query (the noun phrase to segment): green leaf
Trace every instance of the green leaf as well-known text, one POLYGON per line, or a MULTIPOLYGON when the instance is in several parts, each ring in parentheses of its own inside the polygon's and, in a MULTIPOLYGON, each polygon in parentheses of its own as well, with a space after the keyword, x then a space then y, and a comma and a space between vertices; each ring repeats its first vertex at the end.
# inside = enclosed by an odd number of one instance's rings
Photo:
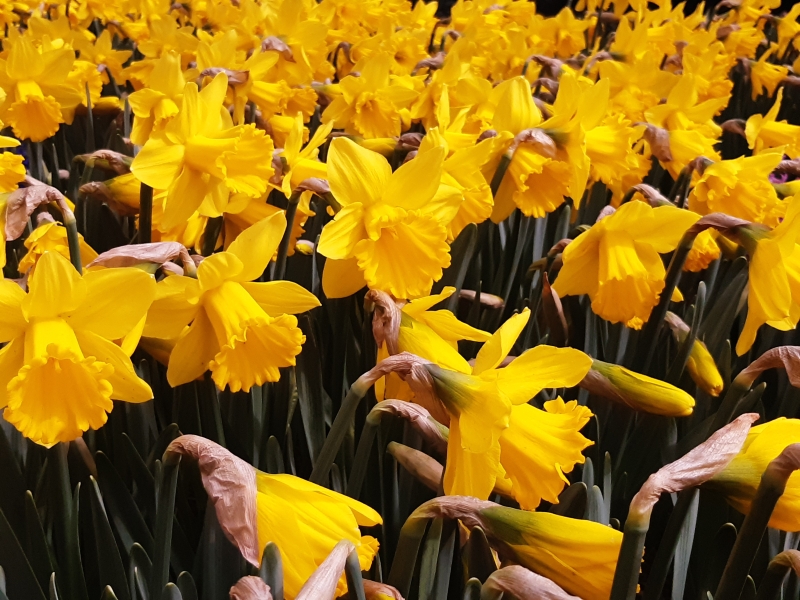
POLYGON ((695 488, 690 496, 692 497, 686 516, 681 527, 676 549, 675 554, 673 572, 672 595, 673 600, 683 600, 689 566, 692 550, 694 543, 694 538, 698 514, 699 500, 699 491, 695 488))
POLYGON ((50 578, 48 587, 49 593, 49 600, 59 600, 59 596, 58 594, 56 580, 56 575, 53 571, 50 578))
POLYGON ((428 600, 432 597, 436 575, 443 524, 444 522, 442 518, 436 518, 431 521, 431 525, 424 542, 422 555, 420 563, 419 582, 419 600, 428 600))
POLYGON ((154 518, 155 514, 155 481, 152 474, 139 454, 130 438, 126 434, 122 434, 122 446, 132 478, 137 488, 137 496, 136 498, 137 506, 142 506, 142 513, 154 518))
MULTIPOLYGON (((140 587, 137 582, 135 573, 138 573, 138 577, 147 583, 152 577, 152 563, 147 553, 140 544, 136 543, 131 547, 130 554, 129 571, 130 577, 128 578, 132 581, 131 589, 140 587)), ((133 598, 134 594, 132 591, 131 595, 133 598)), ((146 597, 150 596, 148 592, 146 597)))
POLYGON ((25 553, 29 560, 31 567, 34 572, 42 590, 47 590, 52 573, 54 572, 51 552, 45 536, 33 496, 30 491, 25 491, 25 523, 27 534, 25 538, 25 553))
POLYGON ((154 539, 154 546, 153 567, 149 589, 151 598, 158 598, 161 592, 168 581, 171 549, 175 499, 179 466, 181 458, 179 454, 169 452, 164 458, 163 466, 159 467, 162 463, 157 461, 157 487, 156 512, 156 525, 154 539))
POLYGON ((366 600, 363 580, 357 551, 354 548, 347 557, 345 564, 345 574, 348 590, 348 596, 349 600, 366 600))
POLYGON ((118 600, 118 597, 113 590, 112 586, 108 585, 104 588, 100 600, 118 600))
POLYGON ((98 484, 112 523, 122 542, 124 548, 129 552, 133 543, 138 542, 149 553, 153 546, 153 538, 147 525, 130 493, 109 459, 103 452, 97 452, 95 458, 98 474, 98 484))
POLYGON ((396 588, 404 598, 408 597, 417 560, 419 550, 429 519, 408 519, 401 529, 389 576, 388 583, 396 588))
POLYGON ((15 534, 2 510, 0 508, 0 563, 11 575, 7 582, 7 594, 12 598, 36 600, 45 600, 44 594, 15 534))
POLYGON ((24 525, 25 521, 25 513, 24 498, 26 490, 25 481, 20 470, 20 466, 15 457, 4 430, 0 426, 0 473, 2 473, 2 485, 0 485, 0 507, 14 529, 16 535, 22 539, 25 535, 24 525))
POLYGON ((190 573, 184 571, 179 574, 177 581, 177 585, 181 593, 183 600, 198 600, 198 594, 194 580, 190 573))
POLYGON ((285 473, 284 461, 280 446, 280 444, 275 436, 270 436, 267 443, 267 472, 271 474, 280 474, 285 473))
POLYGON ((588 492, 586 484, 581 481, 573 484, 566 488, 559 496, 559 503, 552 506, 551 511, 555 514, 580 519, 584 518, 588 502, 588 492))
POLYGON ((438 563, 435 579, 434 592, 434 598, 437 600, 446 600, 449 595, 449 589, 454 558, 456 542, 460 535, 459 526, 456 522, 445 523, 443 531, 446 535, 446 539, 439 550, 438 563))
POLYGON ((304 433, 313 465, 325 441, 325 421, 323 413, 324 396, 322 366, 316 338, 310 316, 305 314, 298 318, 299 325, 306 337, 302 352, 297 356, 296 377, 299 406, 303 424, 304 433))
POLYGON ((477 578, 482 584, 497 568, 496 563, 491 548, 482 527, 474 527, 471 531, 465 550, 467 557, 467 576, 471 578, 477 578))
POLYGON ((611 512, 612 486, 612 462, 610 453, 606 452, 604 456, 603 483, 602 498, 603 496, 603 514, 604 518, 603 523, 608 524, 610 520, 611 512))
POLYGON ((474 255, 478 238, 478 227, 474 224, 470 224, 462 230, 452 243, 450 251, 451 259, 451 265, 443 271, 442 278, 434 284, 432 294, 440 293, 445 286, 452 286, 456 288, 454 294, 447 299, 445 308, 452 312, 456 312, 460 292, 474 255))
POLYGON ((94 540, 97 550, 97 567, 99 574, 100 584, 116 589, 120 600, 129 600, 127 581, 124 568, 111 527, 106 514, 100 490, 94 477, 90 477, 91 487, 89 492, 91 507, 92 523, 95 535, 94 540))
POLYGON ((464 600, 480 600, 481 587, 481 583, 477 578, 473 578, 468 580, 465 586, 463 596, 464 600))
POLYGON ((283 600, 284 596, 282 559, 280 550, 275 543, 269 542, 263 551, 261 563, 259 570, 259 576, 270 588, 273 600, 283 600))
POLYGON ((597 485, 593 485, 588 491, 588 501, 587 506, 586 519, 592 521, 603 524, 608 524, 604 522, 604 500, 603 495, 600 489, 597 485))
POLYGON ((172 583, 168 583, 164 588, 161 595, 161 600, 183 600, 183 598, 180 589, 176 585, 172 583))

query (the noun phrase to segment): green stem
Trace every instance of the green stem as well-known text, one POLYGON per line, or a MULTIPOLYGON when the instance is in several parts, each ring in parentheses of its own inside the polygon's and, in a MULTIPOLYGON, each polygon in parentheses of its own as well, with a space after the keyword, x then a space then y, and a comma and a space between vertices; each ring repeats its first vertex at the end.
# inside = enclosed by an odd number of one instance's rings
POLYGON ((88 81, 85 86, 86 101, 87 107, 86 148, 86 152, 90 153, 95 151, 95 139, 93 115, 91 96, 88 81))
POLYGON ((633 600, 636 594, 646 534, 649 527, 649 519, 639 519, 629 516, 625 524, 622 542, 612 585, 610 600, 633 600))
POLYGON ((218 216, 220 217, 209 218, 207 222, 203 238, 202 255, 207 257, 214 253, 219 235, 223 225, 223 216, 218 216))
POLYGON ((348 590, 348 596, 349 600, 366 600, 363 580, 357 551, 355 549, 351 551, 346 560, 345 567, 345 573, 348 590))
POLYGON ((139 229, 138 236, 138 243, 150 243, 152 239, 152 219, 153 197, 153 188, 141 182, 140 191, 139 229))
POLYGON ((180 454, 169 452, 164 457, 156 492, 157 493, 156 524, 154 534, 154 550, 150 586, 150 597, 155 598, 161 598, 161 593, 169 580, 170 557, 178 473, 181 458, 180 454))
POLYGON ((259 573, 261 578, 270 588, 271 595, 274 600, 284 600, 284 588, 282 559, 280 551, 275 542, 268 542, 263 552, 259 573))
POLYGON ((283 279, 285 276, 287 256, 292 235, 292 231, 300 196, 300 192, 293 192, 288 200, 286 212, 286 217, 287 225, 280 243, 276 263, 275 275, 274 279, 279 280, 283 279))
POLYGON ((764 472, 748 513, 739 532, 713 599, 716 600, 738 600, 745 584, 761 541, 775 507, 785 489, 791 470, 787 473, 773 468, 774 463, 779 460, 780 455, 764 472))
POLYGON ((357 499, 359 498, 363 483, 369 463, 369 459, 379 423, 372 423, 369 415, 362 431, 351 468, 347 483, 346 494, 351 497, 357 499))
POLYGON ((80 240, 77 228, 77 222, 74 213, 65 206, 61 206, 62 218, 66 230, 69 250, 70 260, 78 273, 82 274, 82 263, 80 251, 80 240))
POLYGON ((491 190, 493 198, 496 198, 500 186, 513 157, 513 152, 507 152, 502 155, 499 163, 491 182, 491 190))

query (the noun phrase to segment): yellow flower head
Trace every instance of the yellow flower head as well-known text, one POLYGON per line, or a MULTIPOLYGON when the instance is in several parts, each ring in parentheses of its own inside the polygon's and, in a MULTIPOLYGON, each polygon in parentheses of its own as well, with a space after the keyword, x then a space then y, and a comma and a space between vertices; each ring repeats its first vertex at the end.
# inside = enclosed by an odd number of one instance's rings
POLYGON ((241 193, 254 198, 262 196, 273 173, 271 164, 273 147, 271 139, 253 125, 233 126, 229 113, 223 107, 228 78, 222 72, 200 92, 194 82, 186 85, 180 112, 171 119, 161 134, 150 138, 133 161, 130 169, 139 180, 155 189, 167 190, 167 197, 162 225, 169 229, 186 220, 202 206, 209 216, 217 216, 223 212, 231 193, 241 193))
POLYGON ((152 398, 150 387, 137 376, 126 353, 112 341, 127 336, 143 318, 155 294, 155 284, 151 276, 140 270, 120 268, 98 270, 79 275, 67 259, 57 252, 45 252, 39 260, 27 295, 15 282, 3 281, 0 285, 3 306, 0 338, 8 343, 0 352, 0 405, 5 407, 4 417, 31 440, 44 445, 71 441, 87 430, 102 427, 113 407, 112 399, 141 403, 152 398))
POLYGON ((800 126, 787 123, 785 120, 779 121, 777 119, 781 107, 783 96, 783 88, 779 88, 777 94, 775 102, 769 110, 766 115, 755 114, 748 118, 745 125, 745 133, 749 148, 758 154, 765 150, 782 148, 788 154, 793 157, 800 155, 800 126))
POLYGON ((323 275, 323 289, 328 297, 342 297, 352 294, 366 284, 371 288, 385 291, 397 298, 413 298, 428 294, 433 282, 441 277, 443 268, 450 265, 447 226, 455 216, 461 196, 455 188, 446 196, 439 192, 445 150, 439 147, 425 153, 425 160, 417 158, 406 163, 393 173, 389 164, 383 156, 363 148, 346 138, 337 138, 331 143, 328 155, 328 174, 331 191, 342 207, 333 221, 327 224, 321 234, 318 251, 328 258, 323 275))
POLYGON ((185 86, 185 81, 181 68, 180 57, 172 52, 164 54, 155 61, 149 79, 148 86, 136 91, 128 97, 131 109, 135 117, 130 137, 134 144, 145 145, 152 134, 162 132, 168 122, 178 114, 185 86))
MULTIPOLYGON (((56 252, 68 259, 69 252, 66 227, 53 222, 40 224, 25 240, 24 244, 28 251, 19 262, 18 269, 20 273, 27 273, 33 269, 41 257, 47 252, 56 252)), ((87 265, 99 256, 83 239, 79 233, 81 261, 83 265, 87 265)))
POLYGON ((664 286, 665 271, 660 254, 673 251, 686 231, 699 217, 696 213, 670 206, 653 208, 644 202, 633 201, 622 205, 616 212, 603 218, 567 246, 563 254, 563 266, 553 286, 559 296, 587 294, 591 297, 593 311, 607 321, 638 324, 648 319, 664 286))
POLYGON ((317 298, 298 285, 289 281, 253 282, 262 275, 277 249, 286 226, 286 221, 282 212, 277 212, 242 232, 228 249, 204 259, 197 268, 197 279, 186 276, 171 276, 159 283, 157 297, 148 316, 144 331, 144 336, 163 339, 179 338, 170 356, 167 378, 172 387, 189 382, 203 375, 206 370, 211 370, 213 379, 221 390, 228 386, 232 391, 249 390, 252 386, 279 380, 281 367, 293 366, 305 337, 297 325, 296 313, 304 312, 319 305, 317 298))

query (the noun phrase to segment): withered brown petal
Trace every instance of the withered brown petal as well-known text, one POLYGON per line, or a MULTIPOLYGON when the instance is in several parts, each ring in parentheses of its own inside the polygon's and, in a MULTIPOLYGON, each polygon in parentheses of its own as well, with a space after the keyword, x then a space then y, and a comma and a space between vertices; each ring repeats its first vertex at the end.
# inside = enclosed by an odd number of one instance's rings
POLYGON ((257 499, 256 472, 253 467, 224 448, 209 440, 195 435, 182 435, 171 442, 166 451, 178 453, 193 458, 197 461, 204 487, 215 508, 218 521, 227 538, 238 548, 245 559, 255 566, 259 566, 261 557, 261 549, 258 542, 257 523, 257 499))
POLYGON ((365 300, 374 304, 372 324, 373 335, 379 349, 385 344, 390 355, 398 354, 398 342, 401 318, 401 311, 392 296, 380 290, 370 290, 366 295, 365 300))
POLYGON ((230 600, 272 600, 270 587, 259 577, 253 576, 245 576, 238 581, 229 591, 230 600))
POLYGON ((631 501, 629 516, 637 517, 643 516, 647 518, 663 492, 676 492, 699 485, 712 477, 726 467, 731 460, 739 453, 752 424, 761 417, 756 413, 745 413, 716 432, 704 442, 679 459, 666 465, 650 476, 631 501))
POLYGON ((555 346, 560 347, 566 344, 568 337, 568 328, 561 301, 556 291, 551 288, 547 272, 543 272, 542 304, 545 320, 548 326, 550 334, 550 341, 555 346))
POLYGON ((174 242, 155 242, 143 244, 133 244, 114 248, 101 254, 87 266, 122 267, 132 266, 143 263, 163 264, 179 257, 184 261, 191 261, 188 251, 181 243, 174 242))
POLYGON ((652 152, 659 161, 666 163, 671 162, 673 158, 671 152, 669 144, 669 134, 667 130, 651 124, 647 124, 643 137, 649 144, 652 152))
POLYGON ((228 79, 228 85, 240 85, 246 83, 249 79, 249 71, 245 70, 235 70, 219 67, 211 67, 203 70, 200 74, 203 77, 214 77, 220 73, 225 73, 228 79))
POLYGON ((276 36, 267 36, 261 43, 262 51, 275 51, 281 54, 284 59, 290 62, 295 62, 292 49, 287 43, 276 36))
POLYGON ((349 540, 341 540, 334 548, 328 556, 305 583, 294 600, 334 600, 337 586, 345 566, 348 555, 356 548, 349 540))
POLYGON ((483 588, 503 593, 504 597, 509 597, 518 600, 579 600, 578 598, 569 594, 554 582, 521 566, 513 565, 494 571, 486 581, 483 588))
POLYGON ((310 191, 319 196, 321 196, 330 193, 330 186, 326 180, 318 178, 307 178, 299 183, 296 188, 296 190, 303 191, 310 191))
POLYGON ((800 346, 778 346, 767 351, 742 371, 739 374, 736 379, 741 382, 750 385, 766 370, 774 368, 781 368, 785 369, 790 382, 795 387, 800 387, 800 346))
POLYGON ((430 444, 435 451, 442 455, 446 453, 447 441, 443 436, 441 431, 436 425, 430 413, 423 407, 417 404, 401 400, 388 399, 378 403, 372 409, 370 413, 389 413, 405 419, 413 426, 426 442, 430 444))
POLYGON ((36 184, 17 189, 10 194, 7 201, 5 231, 6 240, 14 240, 20 237, 25 229, 28 219, 39 206, 52 202, 56 203, 65 216, 72 213, 62 193, 55 188, 44 184, 36 184))

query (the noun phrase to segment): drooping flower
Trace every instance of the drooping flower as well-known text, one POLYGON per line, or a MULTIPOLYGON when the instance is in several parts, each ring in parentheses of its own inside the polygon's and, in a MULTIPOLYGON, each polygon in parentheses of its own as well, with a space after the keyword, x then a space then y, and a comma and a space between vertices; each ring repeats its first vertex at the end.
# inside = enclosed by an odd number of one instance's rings
POLYGON ((409 519, 440 517, 460 520, 467 528, 481 527, 502 559, 511 563, 521 565, 551 580, 568 592, 586 600, 605 600, 609 598, 623 536, 622 532, 596 522, 566 517, 548 512, 533 512, 505 507, 491 502, 465 497, 440 497, 427 502, 416 509, 409 519))
POLYGON ((253 282, 261 276, 277 249, 286 226, 286 221, 282 212, 277 212, 242 232, 228 249, 204 259, 197 268, 197 279, 187 276, 170 276, 159 283, 157 297, 148 315, 143 335, 151 338, 170 339, 179 338, 170 356, 167 378, 172 387, 189 382, 203 375, 206 370, 211 370, 212 378, 221 390, 228 386, 233 391, 248 390, 253 386, 280 379, 279 368, 293 366, 305 339, 294 314, 307 311, 319 305, 317 298, 298 285, 287 281, 253 282))
POLYGON ((337 138, 331 143, 328 155, 328 174, 331 191, 342 207, 333 221, 324 226, 317 251, 328 258, 323 274, 323 289, 328 297, 342 297, 352 294, 365 285, 391 293, 395 298, 412 298, 425 295, 450 262, 447 228, 458 210, 460 195, 454 188, 450 194, 440 194, 440 184, 445 149, 436 147, 425 153, 426 160, 415 159, 406 163, 393 173, 387 160, 377 153, 365 149, 346 138, 337 138))
POLYGON ((621 322, 637 328, 649 318, 651 310, 657 303, 664 284, 665 270, 660 254, 674 250, 684 233, 700 217, 695 213, 670 206, 653 207, 643 202, 634 201, 624 204, 612 214, 601 219, 586 232, 580 235, 565 248, 563 255, 563 266, 552 288, 562 297, 567 295, 588 294, 592 301, 592 308, 595 313, 610 322, 621 322))
POLYGON ((186 84, 181 68, 180 56, 168 51, 155 61, 148 80, 148 85, 130 95, 128 98, 132 112, 135 116, 130 136, 132 143, 140 145, 145 145, 153 133, 159 133, 163 131, 167 123, 179 113, 179 108, 186 84))
MULTIPOLYGON (((773 420, 751 428, 743 447, 739 453, 728 465, 725 469, 706 484, 709 488, 721 493, 729 504, 743 514, 748 514, 762 475, 771 461, 777 457, 787 446, 800 442, 800 420, 780 417, 773 420)), ((769 522, 770 527, 787 531, 800 531, 800 472, 795 471, 789 478, 787 486, 778 500, 769 522)))
MULTIPOLYGON (((368 570, 378 550, 378 541, 371 536, 361 534, 359 526, 374 526, 382 523, 381 516, 371 508, 344 495, 288 474, 268 474, 258 470, 215 443, 195 435, 184 435, 171 442, 167 450, 197 459, 204 486, 215 509, 222 531, 252 565, 259 566, 264 547, 271 541, 281 550, 285 595, 290 600, 296 597, 307 580, 340 541, 347 540, 355 547, 362 570, 368 570)), ((342 594, 347 590, 344 576, 341 577, 337 593, 342 594)))
MULTIPOLYGON (((66 228, 54 222, 43 223, 36 227, 26 239, 24 244, 28 251, 19 262, 18 269, 20 273, 27 273, 33 269, 41 257, 47 252, 56 252, 69 259, 69 251, 66 228)), ((97 253, 89 246, 79 234, 80 251, 82 264, 87 265, 97 257, 97 253)))
POLYGON ((194 82, 186 84, 180 112, 171 119, 160 135, 151 136, 133 161, 130 169, 139 180, 153 188, 168 191, 162 225, 169 229, 185 221, 202 206, 207 216, 218 216, 223 212, 231 193, 239 193, 255 198, 264 195, 272 173, 272 140, 253 125, 233 126, 230 115, 223 107, 228 78, 221 72, 200 92, 194 82))
POLYGON ((152 398, 150 387, 136 375, 129 357, 112 341, 127 336, 143 318, 155 295, 155 284, 151 276, 137 269, 105 269, 79 274, 66 258, 57 252, 46 252, 39 260, 26 295, 16 283, 6 280, 0 283, 3 308, 0 338, 8 343, 0 352, 0 406, 5 407, 4 417, 32 441, 45 445, 74 440, 87 430, 102 427, 113 407, 112 399, 134 402, 144 402, 152 398))
POLYGON ((756 113, 749 117, 745 124, 745 133, 749 148, 756 154, 775 148, 783 148, 788 155, 795 157, 800 155, 800 126, 777 120, 781 108, 783 97, 783 88, 778 88, 775 102, 765 115, 756 113))

